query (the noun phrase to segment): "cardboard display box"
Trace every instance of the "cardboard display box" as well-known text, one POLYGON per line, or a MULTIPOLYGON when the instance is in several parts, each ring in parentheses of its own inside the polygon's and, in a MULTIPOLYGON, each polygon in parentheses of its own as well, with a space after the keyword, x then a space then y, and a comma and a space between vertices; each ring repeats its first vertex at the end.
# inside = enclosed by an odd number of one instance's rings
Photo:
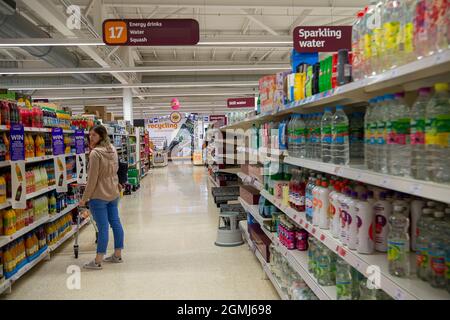
POLYGON ((257 205, 259 201, 260 195, 260 194, 259 190, 249 185, 241 185, 240 188, 240 197, 246 202, 252 205, 257 205))
POLYGON ((106 107, 104 106, 85 106, 84 108, 84 112, 88 114, 92 114, 96 115, 101 119, 104 121, 107 121, 107 114, 106 107))
POLYGON ((249 165, 248 168, 248 174, 256 178, 259 182, 263 183, 264 181, 263 175, 264 169, 262 165, 249 165))
POLYGON ((260 226, 256 224, 250 224, 248 227, 250 238, 254 243, 257 249, 261 254, 265 260, 266 262, 270 262, 270 252, 269 248, 271 243, 271 241, 263 231, 262 231, 260 226))

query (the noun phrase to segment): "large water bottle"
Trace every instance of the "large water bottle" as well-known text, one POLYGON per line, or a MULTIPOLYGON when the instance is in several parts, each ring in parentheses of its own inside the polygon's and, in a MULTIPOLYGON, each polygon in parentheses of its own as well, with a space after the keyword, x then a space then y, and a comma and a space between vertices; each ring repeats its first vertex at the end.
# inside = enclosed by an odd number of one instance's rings
POLYGON ((310 121, 309 119, 310 129, 310 157, 311 159, 315 159, 316 155, 316 128, 317 124, 316 117, 316 113, 310 115, 310 121))
POLYGON ((325 108, 324 114, 321 120, 321 139, 322 161, 330 164, 332 161, 332 155, 331 151, 332 141, 332 122, 333 116, 331 108, 325 108))
POLYGON ((292 115, 289 121, 287 126, 288 144, 288 151, 290 156, 295 156, 295 150, 294 152, 295 147, 294 136, 294 127, 295 115, 292 115))
POLYGON ((305 144, 306 158, 311 158, 311 120, 311 115, 309 114, 305 115, 304 114, 305 132, 305 144))
POLYGON ((306 130, 304 121, 303 120, 303 115, 299 114, 298 114, 296 119, 295 126, 295 133, 297 141, 297 153, 298 153, 297 157, 304 158, 306 157, 306 145, 305 130, 306 130))
POLYGON ((315 159, 320 160, 322 159, 321 138, 321 122, 323 115, 323 113, 318 113, 316 114, 315 123, 315 159))
POLYGON ((357 13, 356 19, 353 25, 352 30, 352 51, 353 55, 352 70, 352 78, 356 81, 362 79, 363 75, 361 64, 360 40, 361 36, 361 25, 364 14, 363 10, 357 13))
POLYGON ((388 138, 393 140, 390 152, 390 163, 389 170, 390 174, 398 176, 409 176, 410 174, 411 161, 410 142, 410 110, 405 101, 404 100, 404 93, 397 93, 395 96, 394 105, 391 111, 391 121, 392 125, 391 136, 388 138))
POLYGON ((446 83, 439 83, 435 85, 435 94, 428 104, 426 110, 427 119, 426 120, 426 135, 425 139, 427 159, 428 179, 440 183, 450 183, 450 106, 448 90, 450 86, 446 83))
POLYGON ((425 180, 427 175, 426 172, 427 165, 426 161, 425 138, 425 130, 426 108, 430 100, 430 96, 431 88, 421 88, 419 91, 419 96, 411 108, 411 136, 410 140, 411 144, 411 175, 416 179, 425 180))
POLYGON ((373 170, 374 166, 374 160, 375 162, 374 156, 375 154, 374 149, 375 145, 376 123, 373 119, 373 112, 377 101, 376 97, 375 99, 370 99, 364 118, 364 155, 365 165, 369 170, 373 170))
POLYGON ((448 231, 447 226, 444 221, 444 212, 440 211, 436 211, 434 214, 435 220, 430 226, 430 239, 429 248, 430 270, 430 278, 429 278, 431 286, 437 288, 446 288, 447 281, 446 276, 446 266, 445 262, 446 250, 446 238, 445 236, 448 231))
POLYGON ((352 300, 352 285, 351 266, 342 259, 338 257, 336 265, 336 296, 337 300, 352 300))
POLYGON ((360 112, 355 112, 351 114, 349 121, 349 136, 350 158, 353 161, 360 163, 363 163, 364 157, 364 113, 360 112))
POLYGON ((410 264, 408 252, 410 247, 409 242, 408 227, 409 229, 409 220, 406 215, 404 207, 395 205, 394 208, 394 214, 389 219, 389 225, 390 227, 388 239, 388 253, 389 273, 395 276, 402 277, 408 277, 410 273, 410 264))
POLYGON ((332 158, 334 164, 344 165, 348 165, 349 161, 349 122, 347 117, 344 111, 342 106, 337 106, 335 114, 333 115, 332 124, 332 158))
POLYGON ((379 159, 380 163, 380 172, 385 174, 389 173, 389 169, 391 164, 391 155, 395 150, 395 140, 393 135, 392 120, 392 109, 395 107, 394 102, 395 96, 392 94, 388 94, 384 96, 384 101, 380 110, 381 114, 379 117, 384 124, 384 135, 383 133, 384 144, 380 148, 380 155, 379 159))
POLYGON ((402 17, 403 13, 401 3, 399 0, 386 0, 384 4, 383 15, 383 27, 384 33, 383 44, 384 70, 388 70, 392 68, 396 67, 401 60, 401 38, 400 33, 402 17))

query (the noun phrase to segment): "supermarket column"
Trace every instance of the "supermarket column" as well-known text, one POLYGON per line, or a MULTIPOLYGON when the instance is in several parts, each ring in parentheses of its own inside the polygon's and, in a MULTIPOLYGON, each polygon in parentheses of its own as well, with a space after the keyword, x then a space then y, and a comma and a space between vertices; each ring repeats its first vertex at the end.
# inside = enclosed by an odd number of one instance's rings
POLYGON ((132 90, 128 88, 124 88, 123 91, 123 110, 124 120, 132 122, 133 120, 133 99, 132 90))

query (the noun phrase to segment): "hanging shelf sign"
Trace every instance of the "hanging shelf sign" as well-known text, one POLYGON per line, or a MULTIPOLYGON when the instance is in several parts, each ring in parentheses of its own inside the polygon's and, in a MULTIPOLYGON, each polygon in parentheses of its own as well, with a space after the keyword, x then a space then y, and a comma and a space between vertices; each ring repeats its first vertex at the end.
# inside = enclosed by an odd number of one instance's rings
POLYGON ((85 143, 84 134, 84 130, 75 130, 75 144, 76 154, 85 154, 85 143))
POLYGON ((53 154, 54 156, 63 155, 65 152, 64 140, 63 129, 61 128, 52 128, 52 142, 53 154))
POLYGON ((199 41, 200 37, 199 28, 199 23, 193 19, 124 19, 120 20, 114 19, 110 19, 103 22, 103 40, 105 44, 113 46, 187 46, 196 45, 199 41))
POLYGON ((10 145, 11 165, 11 176, 12 198, 12 209, 26 209, 26 194, 27 186, 26 188, 25 167, 25 156, 24 133, 24 128, 22 124, 13 124, 10 129, 10 135, 11 141, 10 145))
POLYGON ((253 97, 245 97, 243 98, 231 98, 227 100, 227 107, 230 108, 254 108, 255 106, 255 98, 253 97))
POLYGON ((293 34, 294 48, 297 52, 302 53, 330 52, 334 52, 343 49, 351 50, 352 32, 352 26, 299 26, 294 29, 293 34))

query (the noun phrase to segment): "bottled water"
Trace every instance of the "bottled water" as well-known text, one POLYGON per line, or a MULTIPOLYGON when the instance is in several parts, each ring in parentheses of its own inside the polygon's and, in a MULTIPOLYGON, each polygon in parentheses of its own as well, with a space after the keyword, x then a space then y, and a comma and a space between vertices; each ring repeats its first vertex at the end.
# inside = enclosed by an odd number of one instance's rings
POLYGON ((410 273, 410 265, 408 253, 409 249, 409 236, 408 232, 409 224, 409 220, 404 213, 405 209, 403 206, 394 205, 394 214, 389 219, 390 229, 388 239, 388 255, 389 273, 395 276, 402 277, 408 277, 410 273))
POLYGON ((352 70, 352 78, 356 81, 362 79, 363 75, 363 72, 361 64, 361 58, 362 54, 360 50, 360 39, 362 35, 362 23, 364 12, 360 11, 357 16, 352 28, 352 51, 353 55, 352 70))
POLYGON ((306 156, 306 145, 305 130, 306 132, 305 124, 303 120, 303 116, 300 114, 298 114, 295 120, 295 127, 294 131, 296 139, 297 152, 297 156, 301 158, 305 158, 306 156))
POLYGON ((393 144, 393 142, 389 141, 389 133, 392 127, 390 119, 390 113, 394 96, 392 95, 385 95, 380 102, 378 109, 377 133, 378 137, 377 149, 378 170, 377 171, 384 174, 388 174, 388 166, 391 147, 393 144))
POLYGON ((410 145, 410 110, 404 100, 404 93, 397 93, 393 102, 394 104, 391 108, 390 117, 391 123, 391 127, 388 138, 390 143, 389 161, 389 173, 398 176, 410 176, 410 162, 411 158, 410 145))
POLYGON ((369 170, 373 170, 374 166, 374 153, 375 155, 374 149, 375 139, 376 127, 376 123, 373 119, 373 114, 377 99, 371 99, 367 108, 364 119, 364 139, 365 137, 364 144, 364 155, 365 165, 369 170))
POLYGON ((429 228, 433 222, 433 210, 430 208, 424 208, 422 211, 422 215, 418 221, 416 233, 417 237, 416 242, 416 273, 417 277, 425 281, 428 281, 429 252, 430 232, 429 228))
POLYGON ((333 273, 333 265, 334 253, 329 250, 326 246, 321 244, 317 251, 318 252, 317 257, 317 270, 316 275, 319 285, 326 286, 330 286, 335 284, 335 281, 333 273))
POLYGON ((310 158, 315 159, 317 159, 317 138, 318 140, 317 129, 321 130, 319 125, 318 127, 317 114, 318 113, 315 113, 311 115, 310 123, 308 124, 312 127, 310 127, 310 135, 311 153, 310 158))
POLYGON ((336 111, 333 117, 332 124, 332 134, 333 138, 332 145, 332 156, 334 164, 344 165, 348 165, 349 161, 349 122, 347 117, 343 110, 343 106, 337 106, 336 111))
POLYGON ((388 70, 397 66, 400 61, 401 57, 401 37, 400 33, 401 23, 403 16, 403 7, 400 0, 386 0, 384 4, 383 15, 383 27, 384 33, 383 42, 384 70, 388 70))
POLYGON ((296 150, 294 134, 294 123, 296 119, 296 115, 293 115, 289 121, 287 126, 288 144, 288 149, 289 155, 295 157, 296 155, 296 150))
POLYGON ((416 179, 425 180, 427 175, 426 170, 427 165, 426 161, 425 138, 425 130, 426 108, 429 102, 431 89, 429 88, 421 88, 419 91, 419 96, 411 108, 411 139, 410 137, 411 145, 411 175, 416 179))
POLYGON ((349 136, 350 158, 351 160, 360 163, 362 163, 364 159, 364 113, 360 112, 352 113, 349 122, 349 136))
POLYGON ((311 158, 312 153, 311 150, 312 145, 311 144, 311 124, 310 119, 311 121, 311 115, 307 114, 309 115, 304 115, 305 131, 305 152, 306 158, 311 158))
POLYGON ((434 212, 435 222, 430 225, 430 240, 429 247, 430 269, 430 283, 432 287, 439 288, 445 288, 447 280, 446 279, 446 267, 445 263, 446 249, 445 237, 443 237, 448 231, 444 222, 444 212, 439 211, 434 212))
POLYGON ((322 161, 327 163, 331 163, 332 161, 332 155, 331 151, 332 143, 332 131, 331 133, 332 125, 332 121, 333 115, 331 109, 332 108, 325 108, 325 112, 321 120, 321 141, 322 157, 322 161))
POLYGON ((352 282, 351 269, 350 265, 346 263, 343 259, 339 258, 338 257, 336 267, 336 288, 337 300, 352 300, 352 282))
POLYGON ((321 143, 321 120, 323 116, 323 114, 321 113, 317 113, 315 117, 314 128, 314 146, 315 154, 314 158, 318 160, 321 160, 322 156, 321 143))
POLYGON ((439 83, 435 85, 435 94, 428 104, 426 110, 426 135, 425 139, 427 159, 428 179, 440 183, 450 183, 450 104, 448 92, 449 88, 448 83, 439 83))

